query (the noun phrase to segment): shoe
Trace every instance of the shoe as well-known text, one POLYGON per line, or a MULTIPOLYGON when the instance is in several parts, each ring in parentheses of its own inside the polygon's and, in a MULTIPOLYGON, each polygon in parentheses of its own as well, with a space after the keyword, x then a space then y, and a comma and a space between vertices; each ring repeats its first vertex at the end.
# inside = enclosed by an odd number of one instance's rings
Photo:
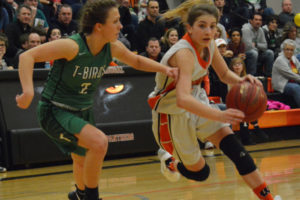
POLYGON ((3 173, 7 171, 7 169, 3 167, 0 166, 0 173, 3 173))
POLYGON ((177 182, 180 178, 180 173, 175 170, 174 164, 175 160, 172 156, 172 155, 165 151, 161 149, 158 152, 158 156, 160 160, 161 164, 161 172, 165 177, 165 178, 171 182, 177 182))
POLYGON ((243 145, 256 145, 256 142, 254 141, 253 140, 250 136, 249 138, 242 138, 241 141, 243 145))
POLYGON ((75 191, 77 190, 69 192, 68 196, 69 200, 83 200, 84 198, 84 196, 80 197, 78 193, 75 191))
POLYGON ((277 195, 274 197, 274 200, 282 200, 281 196, 277 195))
POLYGON ((204 148, 205 150, 209 150, 214 149, 214 146, 211 142, 207 141, 206 143, 205 141, 204 148))
POLYGON ((255 128, 253 131, 253 132, 255 135, 257 141, 260 142, 265 142, 269 141, 269 137, 263 130, 259 128, 255 128))
POLYGON ((77 185, 75 183, 76 190, 69 192, 68 196, 69 200, 84 200, 85 194, 85 192, 78 189, 77 185))

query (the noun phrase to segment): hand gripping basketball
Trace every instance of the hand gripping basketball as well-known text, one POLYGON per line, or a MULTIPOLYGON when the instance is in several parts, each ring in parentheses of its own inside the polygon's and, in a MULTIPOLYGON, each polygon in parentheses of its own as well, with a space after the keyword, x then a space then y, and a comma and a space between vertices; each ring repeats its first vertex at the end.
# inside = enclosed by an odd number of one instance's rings
POLYGON ((244 112, 245 116, 244 121, 249 122, 255 121, 256 120, 263 114, 266 109, 267 105, 267 97, 264 91, 262 86, 245 81, 246 82, 239 83, 233 86, 228 93, 226 98, 226 102, 227 108, 233 108, 238 109, 244 112))

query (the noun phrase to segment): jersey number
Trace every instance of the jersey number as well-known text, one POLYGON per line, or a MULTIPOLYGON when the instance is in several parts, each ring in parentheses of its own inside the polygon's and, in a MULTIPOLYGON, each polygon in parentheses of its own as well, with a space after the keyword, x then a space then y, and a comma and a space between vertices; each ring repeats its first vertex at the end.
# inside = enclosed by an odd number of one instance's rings
POLYGON ((80 92, 78 93, 83 94, 87 94, 88 87, 92 84, 90 83, 82 83, 81 86, 82 88, 80 92))

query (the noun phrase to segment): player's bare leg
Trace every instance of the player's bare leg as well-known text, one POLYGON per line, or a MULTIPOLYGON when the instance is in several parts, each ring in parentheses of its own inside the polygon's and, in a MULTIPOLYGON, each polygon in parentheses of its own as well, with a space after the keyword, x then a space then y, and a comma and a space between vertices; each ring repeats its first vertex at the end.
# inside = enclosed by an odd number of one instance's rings
POLYGON ((103 161, 107 151, 108 144, 108 140, 106 136, 103 132, 91 125, 86 125, 82 130, 80 134, 75 136, 79 137, 78 138, 78 144, 81 146, 86 148, 87 150, 85 157, 83 159, 77 156, 73 156, 73 160, 75 157, 74 170, 74 176, 78 189, 82 190, 82 185, 84 185, 85 191, 85 195, 86 195, 85 199, 89 200, 96 199, 98 200, 98 183, 102 169, 103 161))

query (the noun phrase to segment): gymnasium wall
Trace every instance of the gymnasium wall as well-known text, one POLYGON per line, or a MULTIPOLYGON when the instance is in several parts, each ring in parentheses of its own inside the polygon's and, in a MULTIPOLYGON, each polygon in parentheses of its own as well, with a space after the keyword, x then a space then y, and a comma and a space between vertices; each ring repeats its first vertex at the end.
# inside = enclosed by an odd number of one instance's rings
MULTIPOLYGON (((157 150, 157 146, 154 140, 151 128, 151 111, 147 103, 147 97, 154 87, 154 73, 140 72, 128 67, 118 67, 113 69, 107 70, 96 93, 93 107, 95 116, 96 126, 105 132, 109 138, 109 142, 108 157, 146 153, 152 153, 157 150), (105 90, 107 87, 124 84, 124 89, 118 93, 114 94, 110 94, 105 90)), ((58 149, 42 131, 39 126, 36 116, 36 110, 37 104, 41 96, 41 92, 48 73, 47 69, 34 70, 34 81, 35 97, 30 107, 26 110, 19 109, 16 105, 15 98, 16 94, 21 93, 21 87, 19 81, 17 70, 9 71, 0 71, 0 135, 3 140, 2 145, 3 158, 6 166, 11 167, 22 165, 28 166, 37 163, 43 163, 70 160, 70 157, 62 154, 58 149)))

